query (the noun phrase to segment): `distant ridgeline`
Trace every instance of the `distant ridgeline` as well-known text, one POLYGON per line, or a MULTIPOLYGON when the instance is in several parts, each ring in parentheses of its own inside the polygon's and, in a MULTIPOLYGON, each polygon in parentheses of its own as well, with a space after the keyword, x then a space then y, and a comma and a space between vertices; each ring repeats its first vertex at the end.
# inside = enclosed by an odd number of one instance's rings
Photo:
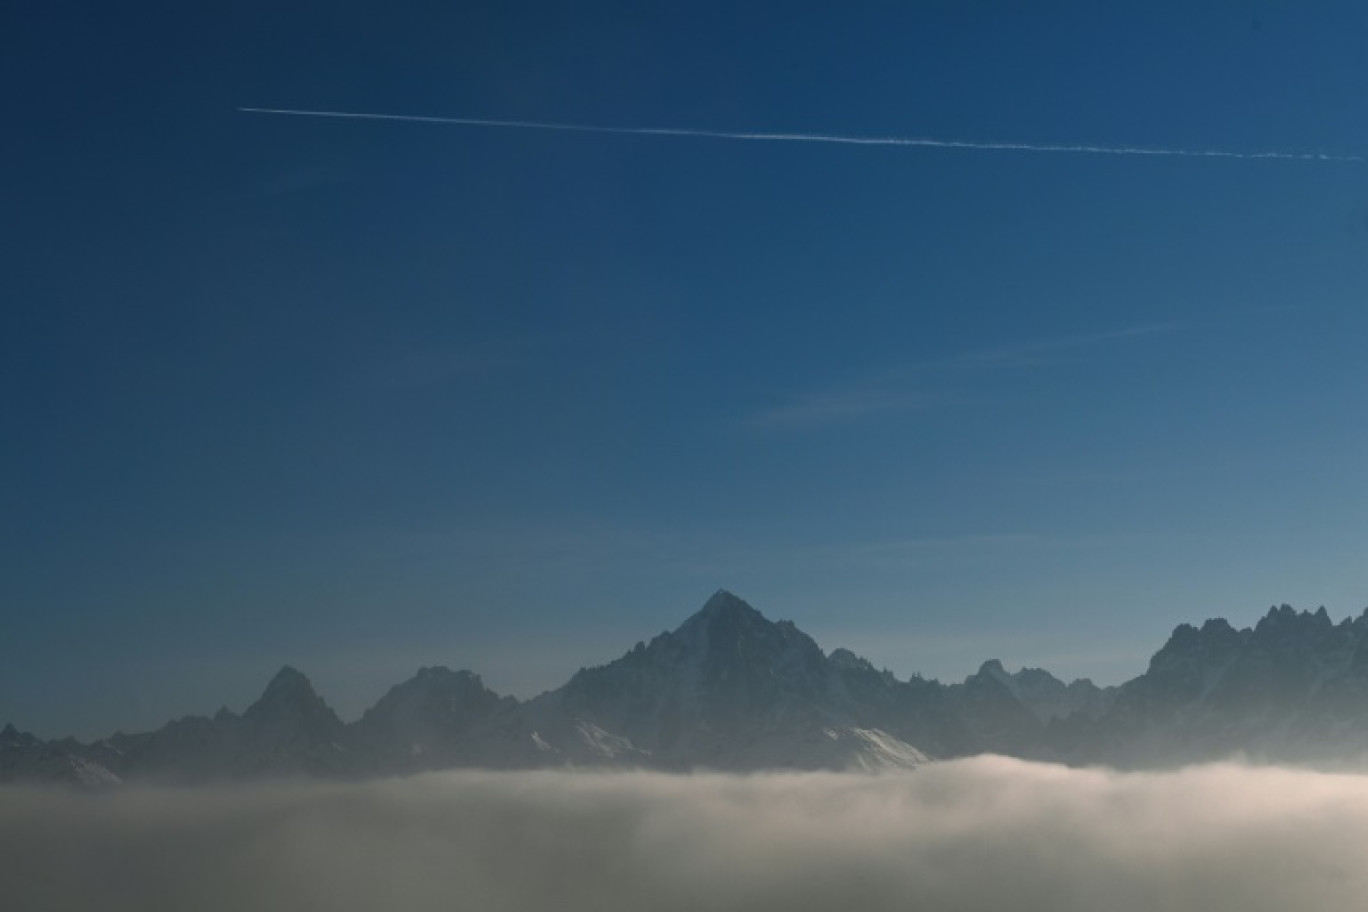
POLYGON ((665 770, 890 769, 987 752, 1077 764, 1102 763, 1125 767, 1158 767, 1241 756, 1252 761, 1357 767, 1368 763, 1368 614, 1334 624, 1326 613, 1274 608, 1252 629, 1237 630, 1222 620, 1178 627, 1141 676, 1117 687, 1099 688, 1085 679, 1066 684, 1039 668, 1009 673, 994 659, 959 684, 897 678, 844 649, 827 653, 789 621, 772 622, 739 598, 721 590, 683 624, 601 667, 582 669, 560 688, 525 702, 493 693, 471 672, 428 667, 392 689, 354 723, 343 723, 299 671, 286 666, 244 712, 178 719, 153 732, 115 735, 88 745, 71 739, 44 741, 7 725, 0 733, 0 781, 44 781, 99 786, 128 781, 201 782, 270 777, 363 777, 449 768, 639 767, 665 770))

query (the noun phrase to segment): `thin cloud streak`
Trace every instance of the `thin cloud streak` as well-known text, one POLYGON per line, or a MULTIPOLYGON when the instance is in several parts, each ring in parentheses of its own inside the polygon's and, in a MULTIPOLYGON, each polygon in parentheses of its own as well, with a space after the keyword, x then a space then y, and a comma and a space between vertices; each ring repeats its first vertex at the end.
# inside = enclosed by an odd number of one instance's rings
POLYGON ((414 348, 396 353, 361 371, 356 382, 364 388, 401 392, 437 386, 462 377, 484 376, 531 365, 566 349, 591 344, 592 340, 584 334, 560 333, 540 333, 513 337, 488 339, 457 346, 414 348))
POLYGON ((910 369, 954 366, 963 367, 1001 367, 1037 364, 1046 356, 1073 350, 1084 349, 1109 342, 1173 333, 1181 327, 1175 323, 1159 323, 1129 327, 1124 329, 1032 340, 972 350, 960 353, 947 361, 934 361, 909 366, 910 369))
POLYGON ((266 114, 510 129, 522 129, 616 135, 700 138, 745 141, 813 143, 864 146, 907 147, 991 151, 1235 159, 1351 163, 1366 163, 1363 156, 1314 152, 1259 151, 1249 152, 1215 149, 1164 148, 1102 145, 972 141, 914 137, 884 137, 829 134, 735 131, 657 127, 627 127, 569 123, 316 110, 238 107, 240 113, 266 114))
POLYGON ((803 427, 857 419, 880 413, 894 411, 919 411, 946 405, 949 401, 944 397, 921 393, 866 389, 818 394, 790 403, 761 411, 749 417, 745 424, 758 428, 803 427))
POLYGON ((743 422, 753 428, 807 428, 860 419, 883 413, 924 410, 968 404, 977 400, 969 395, 914 389, 912 378, 936 372, 983 371, 1041 366, 1052 363, 1065 353, 1123 340, 1151 337, 1175 332, 1181 328, 1177 323, 1157 323, 1106 331, 1032 340, 964 351, 945 357, 901 364, 833 389, 800 397, 790 402, 759 410, 743 422))

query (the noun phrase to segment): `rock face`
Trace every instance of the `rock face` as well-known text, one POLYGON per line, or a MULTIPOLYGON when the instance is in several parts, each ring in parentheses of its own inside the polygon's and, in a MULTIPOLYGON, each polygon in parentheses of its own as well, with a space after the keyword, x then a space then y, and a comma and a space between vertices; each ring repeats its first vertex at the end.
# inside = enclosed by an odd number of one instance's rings
POLYGON ((1109 710, 1117 688, 1100 689, 1088 679, 1079 679, 1067 684, 1043 669, 1025 668, 1013 674, 1007 673, 999 660, 989 660, 980 668, 979 675, 988 675, 1002 683, 1015 698, 1042 724, 1055 719, 1065 719, 1077 713, 1095 719, 1109 710))
MULTIPOLYGON (((829 659, 813 640, 788 621, 772 622, 731 593, 720 591, 676 630, 662 634, 607 665, 579 671, 565 686, 532 702, 528 709, 560 743, 583 726, 620 737, 608 759, 676 769, 838 768, 848 766, 884 766, 924 757, 921 751, 878 726, 895 720, 897 696, 878 707, 880 692, 893 683, 847 653, 829 659), (862 682, 874 700, 859 698, 862 682)), ((562 750, 575 757, 573 741, 562 750)))
POLYGON ((130 780, 193 782, 266 777, 383 775, 454 767, 629 766, 671 770, 856 769, 908 768, 930 760, 988 752, 1068 762, 1150 767, 1232 757, 1359 767, 1368 765, 1368 615, 1334 624, 1326 613, 1274 608, 1252 629, 1237 630, 1221 619, 1178 627, 1142 675, 1118 687, 1099 688, 1085 679, 1066 684, 1040 668, 1009 673, 994 659, 959 684, 897 677, 842 648, 827 653, 789 621, 771 621, 733 594, 721 590, 679 627, 636 646, 614 662, 577 672, 564 686, 523 703, 490 691, 473 672, 428 667, 390 690, 355 723, 343 723, 299 671, 285 666, 240 716, 223 708, 212 717, 185 717, 153 732, 115 735, 89 745, 69 739, 46 742, 7 725, 0 733, 0 781, 44 781, 102 788, 130 780))
POLYGON ((1209 620, 1200 628, 1181 624, 1152 659, 1146 673, 1118 688, 1109 711, 1091 718, 1074 716, 1054 732, 1058 753, 1067 759, 1094 760, 1126 766, 1154 766, 1238 756, 1260 761, 1360 767, 1368 763, 1368 613, 1333 624, 1323 607, 1315 613, 1274 606, 1252 629, 1237 630, 1223 620, 1209 620))
POLYGON ((183 782, 263 776, 286 777, 331 775, 346 771, 352 762, 343 744, 347 729, 302 673, 286 665, 271 679, 261 697, 239 717, 223 708, 212 717, 190 716, 171 722, 153 733, 117 734, 94 746, 105 750, 104 762, 121 777, 183 782))
POLYGON ((43 742, 32 734, 18 731, 13 725, 7 724, 0 732, 0 783, 15 781, 54 783, 89 788, 99 788, 120 784, 120 779, 107 768, 89 757, 90 749, 73 741, 43 742))
POLYGON ((510 697, 502 697, 485 687, 479 676, 467 671, 452 671, 444 667, 421 668, 413 678, 392 688, 352 726, 346 741, 361 762, 375 772, 417 771, 459 766, 506 768, 538 765, 542 756, 521 719, 518 702, 510 697))

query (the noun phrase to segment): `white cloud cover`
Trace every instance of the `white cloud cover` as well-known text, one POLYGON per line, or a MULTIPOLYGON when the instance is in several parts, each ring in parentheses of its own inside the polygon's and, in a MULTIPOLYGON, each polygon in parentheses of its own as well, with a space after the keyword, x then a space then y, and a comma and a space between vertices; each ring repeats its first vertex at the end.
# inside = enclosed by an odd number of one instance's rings
POLYGON ((1146 910, 1321 910, 1355 908, 1367 893, 1368 777, 1216 764, 1169 773, 1120 774, 985 757, 939 764, 898 775, 803 774, 674 776, 642 773, 446 773, 370 783, 243 786, 192 790, 138 789, 98 796, 15 788, 0 789, 0 898, 11 909, 196 910, 585 910, 960 910, 1146 910))

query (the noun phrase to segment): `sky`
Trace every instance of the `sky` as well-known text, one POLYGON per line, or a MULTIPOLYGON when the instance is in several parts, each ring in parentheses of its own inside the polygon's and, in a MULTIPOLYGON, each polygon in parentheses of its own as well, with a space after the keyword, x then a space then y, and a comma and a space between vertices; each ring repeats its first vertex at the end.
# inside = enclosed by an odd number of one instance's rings
POLYGON ((838 10, 790 4, 53 3, 0 9, 0 91, 9 124, 0 156, 0 644, 0 718, 46 737, 153 728, 172 716, 246 706, 282 663, 299 666, 346 719, 425 664, 473 669, 498 691, 527 698, 684 620, 719 587, 896 672, 959 680, 990 657, 1110 684, 1138 675, 1175 625, 1220 616, 1244 627, 1278 602, 1355 616, 1368 606, 1368 358, 1368 163, 1332 161, 765 141, 257 114, 248 107, 721 132, 917 138, 955 143, 1368 156, 1368 11, 1359 3, 860 3, 838 10))

